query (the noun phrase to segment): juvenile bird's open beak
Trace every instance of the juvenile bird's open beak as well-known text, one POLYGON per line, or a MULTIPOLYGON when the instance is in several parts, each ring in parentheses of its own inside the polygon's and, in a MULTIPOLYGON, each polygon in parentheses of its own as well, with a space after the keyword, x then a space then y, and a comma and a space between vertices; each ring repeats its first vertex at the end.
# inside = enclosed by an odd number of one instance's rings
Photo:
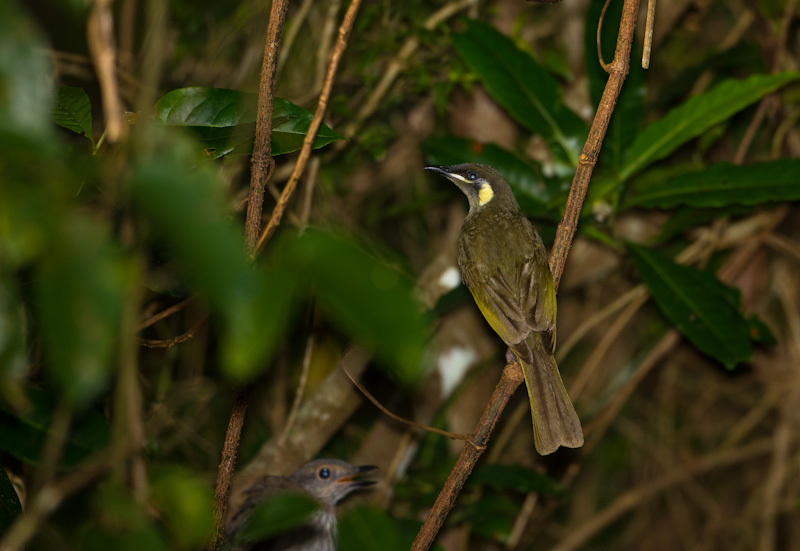
POLYGON ((356 477, 364 473, 377 470, 377 466, 368 465, 363 466, 358 466, 354 467, 354 472, 339 478, 334 482, 337 484, 346 483, 352 487, 363 487, 373 485, 377 483, 377 481, 356 479, 356 477))
POLYGON ((449 173, 447 169, 450 167, 444 166, 428 166, 424 169, 436 172, 437 172, 446 176, 450 174, 449 173))

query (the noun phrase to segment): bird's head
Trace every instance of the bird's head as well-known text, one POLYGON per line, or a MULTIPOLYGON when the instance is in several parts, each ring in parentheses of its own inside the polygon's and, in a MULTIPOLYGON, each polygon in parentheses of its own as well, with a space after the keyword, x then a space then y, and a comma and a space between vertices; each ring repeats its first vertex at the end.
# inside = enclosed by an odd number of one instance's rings
POLYGON ((295 472, 291 477, 319 502, 328 505, 334 505, 353 491, 359 488, 375 484, 374 480, 362 480, 356 478, 359 474, 375 470, 376 466, 354 466, 344 461, 335 459, 320 459, 308 463, 295 472))
POLYGON ((471 213, 476 212, 490 205, 518 210, 518 204, 509 186, 500 173, 488 165, 469 163, 450 166, 430 166, 425 168, 443 175, 458 186, 468 199, 471 213))

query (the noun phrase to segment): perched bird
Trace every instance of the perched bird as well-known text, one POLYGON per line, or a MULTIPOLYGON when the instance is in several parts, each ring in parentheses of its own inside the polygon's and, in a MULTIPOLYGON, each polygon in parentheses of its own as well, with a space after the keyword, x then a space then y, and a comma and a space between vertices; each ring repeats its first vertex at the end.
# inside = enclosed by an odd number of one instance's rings
POLYGON ((356 475, 377 469, 373 466, 353 466, 344 461, 333 459, 322 459, 309 462, 289 476, 263 476, 245 491, 246 498, 242 506, 230 516, 226 526, 225 547, 233 551, 335 551, 337 547, 337 523, 335 507, 338 502, 356 489, 374 484, 373 480, 355 480, 356 475), (245 527, 253 511, 268 498, 285 493, 298 493, 307 495, 317 501, 320 508, 310 516, 307 523, 265 541, 248 541, 244 536, 245 527))
POLYGON ((522 214, 511 189, 500 173, 488 166, 477 164, 425 167, 441 174, 457 185, 468 198, 469 212, 461 228, 458 245, 458 262, 461 276, 486 320, 511 350, 522 367, 531 406, 536 450, 543 455, 554 452, 559 446, 580 447, 584 441, 580 422, 561 379, 554 356, 556 311, 555 290, 545 248, 539 235, 527 218, 522 214))

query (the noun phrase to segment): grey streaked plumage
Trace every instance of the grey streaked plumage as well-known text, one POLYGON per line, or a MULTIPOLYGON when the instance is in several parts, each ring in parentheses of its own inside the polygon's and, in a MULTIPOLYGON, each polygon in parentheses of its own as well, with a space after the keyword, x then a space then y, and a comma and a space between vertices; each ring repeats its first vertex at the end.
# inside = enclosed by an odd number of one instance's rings
POLYGON ((230 515, 226 528, 226 549, 233 551, 333 551, 337 550, 336 537, 336 521, 335 506, 339 501, 358 488, 374 484, 374 481, 353 479, 358 474, 376 469, 372 466, 354 466, 344 461, 333 459, 322 459, 309 462, 289 476, 265 476, 259 479, 245 491, 246 498, 242 506, 230 515), (319 503, 320 509, 311 516, 306 524, 268 540, 256 542, 244 541, 241 536, 249 518, 255 508, 268 498, 283 493, 305 493, 319 503))

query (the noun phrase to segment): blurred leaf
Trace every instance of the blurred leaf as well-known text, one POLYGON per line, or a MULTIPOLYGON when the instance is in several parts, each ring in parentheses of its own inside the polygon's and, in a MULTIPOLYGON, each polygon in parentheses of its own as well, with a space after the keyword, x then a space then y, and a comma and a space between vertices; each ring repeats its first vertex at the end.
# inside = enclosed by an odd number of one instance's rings
POLYGON ((171 538, 171 549, 200 549, 211 535, 213 523, 214 490, 200 475, 179 467, 161 467, 152 471, 151 490, 152 500, 160 512, 171 538))
POLYGON ((755 75, 745 80, 727 80, 707 92, 689 99, 681 105, 673 109, 661 119, 651 124, 638 134, 627 154, 619 175, 623 181, 650 164, 667 156, 680 146, 758 100, 765 95, 800 77, 799 72, 786 72, 773 75, 755 75))
MULTIPOLYGON (((50 428, 55 410, 53 403, 53 396, 47 392, 28 387, 25 393, 28 404, 27 408, 21 411, 15 411, 4 407, 0 408, 0 448, 11 455, 37 465, 41 457, 42 447, 51 432, 50 428)), ((69 468, 92 454, 105 448, 110 440, 110 428, 106 418, 99 412, 90 408, 84 411, 76 413, 66 440, 59 465, 60 468, 69 468)))
POLYGON ((352 335, 367 346, 373 348, 378 358, 394 369, 393 373, 401 380, 408 383, 414 382, 420 374, 422 352, 426 337, 427 326, 422 315, 421 307, 413 297, 413 285, 407 278, 381 262, 347 240, 314 230, 307 230, 300 238, 283 240, 276 264, 287 269, 298 279, 309 283, 332 320, 338 323, 342 332, 352 335))
POLYGON ((152 157, 140 161, 133 172, 131 192, 136 203, 147 216, 157 236, 166 241, 190 285, 200 293, 223 320, 222 366, 227 376, 238 383, 250 380, 264 367, 263 363, 277 344, 290 306, 291 282, 278 273, 259 274, 246 258, 243 249, 244 238, 228 219, 221 185, 209 165, 195 166, 194 145, 180 136, 155 132, 156 142, 152 157))
POLYGON ((93 513, 85 522, 81 549, 85 551, 143 551, 167 551, 168 547, 151 519, 142 506, 136 503, 128 490, 123 489, 111 483, 106 482, 92 494, 93 504, 93 513))
POLYGON ((732 290, 709 273, 675 263, 672 259, 652 249, 629 243, 628 250, 652 296, 665 316, 701 351, 715 358, 730 368, 741 362, 749 361, 752 356, 749 323, 742 317, 737 304, 733 304, 732 290))
POLYGON ((727 163, 714 164, 702 171, 681 175, 643 190, 629 199, 624 207, 658 208, 667 209, 681 204, 693 207, 722 207, 734 204, 753 205, 769 202, 800 201, 800 159, 787 159, 739 166, 727 163))
POLYGON ((21 397, 21 383, 26 373, 28 362, 25 346, 25 334, 27 330, 27 322, 15 282, 10 278, 3 277, 0 272, 0 403, 5 400, 19 405, 21 397))
POLYGON ((432 165, 451 165, 469 162, 490 165, 500 172, 509 183, 523 211, 536 217, 558 220, 557 208, 549 211, 547 205, 551 203, 554 190, 548 188, 540 166, 536 162, 523 160, 511 152, 491 143, 485 144, 468 139, 449 136, 442 138, 428 138, 422 143, 422 147, 432 165))
POLYGON ((13 485, 8 476, 4 468, 0 464, 0 535, 5 534, 8 529, 22 512, 22 507, 13 485))
POLYGON ((469 485, 488 485, 496 489, 512 489, 519 492, 526 493, 534 492, 545 495, 559 495, 565 493, 565 489, 555 480, 532 469, 517 465, 508 465, 493 464, 482 466, 476 469, 468 481, 469 485))
MULTIPOLYGON (((208 157, 217 158, 231 153, 246 155, 252 154, 257 110, 257 96, 227 89, 206 87, 189 87, 170 91, 157 101, 155 108, 156 120, 166 125, 192 127, 206 150, 208 157)), ((273 108, 272 155, 279 155, 289 153, 300 149, 313 117, 312 113, 282 98, 275 98, 273 108)), ((335 140, 345 139, 323 123, 315 139, 314 148, 319 149, 335 140)))
POLYGON ((14 127, 25 133, 41 136, 51 134, 50 112, 53 94, 51 61, 47 51, 48 45, 32 21, 17 6, 17 2, 0 2, 0 84, 0 126, 14 127))
POLYGON ((36 283, 37 303, 47 362, 48 373, 72 402, 81 403, 93 399, 106 385, 115 355, 122 301, 127 290, 126 264, 108 238, 107 230, 102 223, 76 211, 58 222, 51 232, 47 252, 40 264, 36 283))
POLYGON ((403 551, 409 549, 413 541, 413 535, 410 539, 398 530, 395 521, 382 510, 371 506, 360 506, 347 510, 341 517, 339 524, 339 551, 403 551))
POLYGON ((306 523, 311 515, 319 508, 319 504, 306 495, 289 493, 272 496, 266 499, 255 508, 245 524, 241 537, 243 541, 255 541, 264 540, 285 533, 306 523))
POLYGON ((90 141, 94 149, 95 143, 92 134, 92 114, 90 101, 88 95, 82 88, 74 87, 61 86, 58 90, 54 114, 55 123, 80 135, 86 136, 90 141))
POLYGON ((523 126, 546 139, 550 144, 555 155, 573 171, 577 163, 579 153, 587 134, 587 129, 584 121, 564 105, 557 81, 532 57, 518 49, 513 42, 490 25, 468 18, 466 31, 453 36, 453 45, 464 62, 479 78, 493 98, 502 106, 523 126))

